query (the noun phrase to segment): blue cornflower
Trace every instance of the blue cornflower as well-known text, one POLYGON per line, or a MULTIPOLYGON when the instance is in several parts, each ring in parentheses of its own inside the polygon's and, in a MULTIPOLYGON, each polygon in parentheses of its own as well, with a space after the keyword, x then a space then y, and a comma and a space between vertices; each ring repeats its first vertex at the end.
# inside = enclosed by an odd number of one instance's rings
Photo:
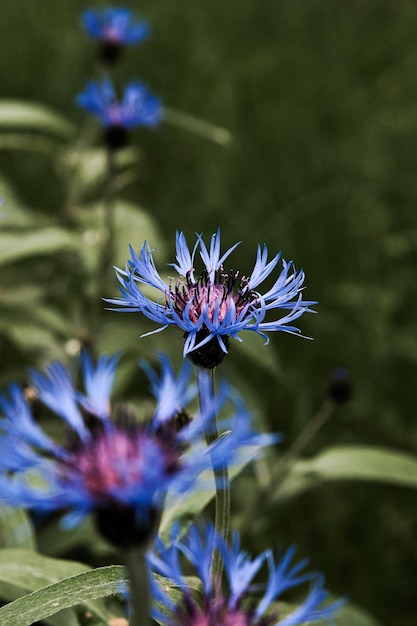
POLYGON ((159 124, 162 118, 162 107, 159 99, 148 92, 147 88, 139 82, 131 82, 126 86, 122 100, 118 101, 114 88, 110 80, 103 80, 99 82, 89 82, 85 91, 77 96, 77 104, 97 117, 105 129, 109 147, 118 148, 126 144, 128 130, 138 126, 155 127, 159 124))
POLYGON ((135 20, 130 9, 122 8, 108 8, 103 10, 95 9, 89 9, 83 12, 82 17, 82 22, 85 29, 91 37, 97 40, 101 43, 101 57, 104 62, 112 62, 116 60, 120 51, 124 46, 138 43, 145 39, 149 33, 149 27, 147 23, 135 20))
POLYGON ((214 426, 215 416, 229 393, 225 387, 194 420, 188 418, 185 408, 197 391, 189 384, 191 366, 184 366, 177 377, 166 357, 160 358, 161 374, 156 374, 150 366, 146 367, 156 402, 155 411, 151 418, 143 422, 137 420, 129 407, 119 403, 112 407, 110 399, 118 358, 101 356, 95 366, 87 353, 82 360, 84 392, 77 391, 68 372, 61 363, 51 364, 46 374, 32 373, 32 384, 38 400, 64 422, 67 439, 66 445, 55 442, 36 423, 24 393, 18 385, 12 385, 8 394, 0 394, 0 409, 4 417, 0 422, 0 500, 7 504, 32 509, 40 513, 66 511, 65 524, 77 524, 89 512, 95 513, 98 526, 106 538, 118 545, 139 542, 153 531, 154 523, 168 488, 174 496, 190 489, 202 471, 223 466, 225 459, 234 459, 242 446, 268 444, 276 439, 252 432, 249 416, 241 409, 224 423, 231 432, 206 448, 201 432, 214 426))
POLYGON ((216 535, 212 525, 207 525, 204 539, 195 527, 191 527, 187 538, 173 542, 168 548, 158 539, 156 543, 157 554, 149 554, 149 562, 153 571, 171 580, 183 593, 179 602, 174 602, 165 589, 152 587, 156 598, 172 617, 167 619, 162 613, 154 616, 170 626, 241 626, 292 626, 324 620, 332 620, 342 601, 323 606, 329 595, 323 587, 323 577, 316 573, 302 573, 307 563, 306 559, 294 563, 295 547, 291 546, 277 563, 269 549, 254 559, 240 549, 239 538, 235 533, 232 547, 227 545, 216 535), (284 616, 276 600, 281 601, 285 591, 295 588, 306 583, 310 586, 305 600, 284 616), (193 567, 202 583, 202 600, 199 604, 192 594, 179 562, 182 555, 193 567), (213 580, 210 567, 212 550, 215 544, 220 551, 224 562, 227 585, 227 590, 222 589, 219 581, 213 580), (266 562, 268 566, 269 576, 265 586, 254 585, 253 580, 266 562), (262 594, 256 593, 263 588, 262 594))
POLYGON ((266 333, 273 331, 282 331, 295 334, 301 332, 293 323, 316 302, 302 300, 304 271, 296 272, 292 262, 282 261, 282 269, 272 286, 263 295, 257 288, 275 269, 281 257, 280 252, 268 262, 268 251, 266 245, 258 247, 254 269, 249 277, 240 277, 237 271, 225 272, 223 266, 226 259, 239 244, 235 244, 221 256, 220 251, 220 229, 211 238, 210 251, 206 246, 201 236, 197 234, 197 241, 191 253, 182 232, 176 234, 176 263, 171 264, 180 276, 176 281, 164 282, 158 273, 152 255, 153 251, 144 243, 139 255, 130 247, 131 257, 125 270, 115 268, 121 286, 122 298, 106 300, 120 307, 122 311, 139 311, 162 326, 153 333, 163 330, 169 326, 178 326, 185 334, 184 356, 189 355, 195 364, 208 368, 216 367, 228 352, 229 336, 241 342, 239 332, 246 330, 254 331, 264 337, 266 344, 269 340, 266 333), (146 296, 141 289, 142 285, 152 286, 162 293, 163 299, 155 302, 146 296), (274 321, 265 321, 268 312, 276 309, 287 311, 282 317, 274 321), (194 265, 196 252, 199 247, 204 269, 196 275, 194 265))

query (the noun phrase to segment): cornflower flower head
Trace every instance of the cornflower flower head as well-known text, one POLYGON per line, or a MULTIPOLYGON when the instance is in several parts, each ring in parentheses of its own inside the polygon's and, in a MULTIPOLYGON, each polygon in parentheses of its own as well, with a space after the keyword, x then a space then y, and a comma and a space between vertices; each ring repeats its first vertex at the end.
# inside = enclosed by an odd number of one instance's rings
POLYGON ((116 149, 126 146, 128 138, 128 131, 135 127, 155 127, 160 123, 162 116, 162 107, 159 99, 148 92, 147 88, 140 82, 130 82, 125 88, 122 100, 118 100, 113 86, 110 80, 106 80, 89 82, 85 91, 77 96, 77 102, 80 107, 88 111, 99 119, 105 131, 105 141, 109 148, 116 149))
POLYGON ((225 272, 223 263, 239 244, 234 245, 222 255, 220 251, 220 228, 211 238, 210 250, 206 246, 201 236, 197 234, 197 241, 191 253, 183 232, 176 234, 176 263, 171 264, 180 276, 165 283, 158 273, 153 258, 153 251, 144 243, 138 256, 130 245, 131 257, 125 270, 116 268, 116 274, 121 286, 122 298, 105 300, 119 307, 122 312, 138 311, 162 326, 153 332, 162 331, 169 326, 177 326, 185 333, 184 356, 188 355, 196 365, 208 369, 216 367, 228 352, 230 336, 240 342, 239 332, 247 330, 260 334, 269 343, 267 332, 278 331, 296 334, 301 332, 293 323, 316 302, 302 300, 304 271, 297 272, 292 262, 282 261, 282 268, 272 286, 262 294, 257 288, 269 276, 277 266, 281 257, 279 252, 268 262, 268 251, 266 245, 258 247, 254 269, 249 277, 240 276, 238 271, 225 272), (162 292, 162 298, 156 302, 146 297, 141 288, 143 284, 151 286, 162 292), (196 253, 199 248, 203 270, 198 274, 194 268, 196 253), (265 320, 268 313, 275 310, 285 311, 281 317, 272 321, 265 320))
MULTIPOLYGON (((202 534, 192 526, 186 538, 173 542, 168 548, 158 539, 156 543, 157 553, 149 553, 148 561, 153 571, 171 580, 182 592, 182 598, 176 604, 164 588, 153 586, 154 597, 171 617, 167 618, 163 611, 155 611, 155 617, 170 626, 292 626, 326 620, 332 620, 338 608, 343 604, 342 600, 323 606, 328 597, 322 576, 313 572, 303 574, 307 559, 294 563, 295 546, 291 546, 277 562, 271 551, 267 550, 254 559, 240 549, 239 538, 236 533, 233 538, 233 545, 229 546, 216 534, 212 525, 208 525, 202 534), (309 587, 305 600, 285 616, 277 603, 287 590, 296 588, 307 583, 309 587), (181 556, 191 565, 202 583, 202 599, 199 603, 192 594, 182 570, 181 556), (211 572, 211 555, 214 544, 220 550, 224 563, 227 586, 224 590, 219 581, 213 580, 211 572), (253 584, 253 580, 266 562, 269 573, 267 584, 263 586, 253 584)), ((174 527, 174 533, 179 530, 174 527)))
POLYGON ((98 528, 109 541, 121 547, 140 544, 152 536, 167 490, 175 496, 192 488, 203 470, 224 465, 224 459, 234 459, 242 446, 269 444, 274 438, 253 433, 248 415, 241 409, 226 422, 231 431, 206 448, 201 432, 214 426, 217 412, 229 393, 226 387, 193 420, 187 419, 186 407, 196 394, 195 387, 189 384, 191 364, 183 367, 177 377, 166 357, 160 359, 161 373, 157 374, 150 366, 146 366, 156 404, 154 414, 147 421, 138 421, 131 408, 121 403, 112 406, 110 399, 118 358, 101 356, 95 366, 88 354, 84 352, 82 362, 84 392, 77 391, 69 374, 61 363, 51 364, 46 374, 32 373, 32 383, 37 399, 62 420, 67 442, 61 445, 49 437, 36 422, 22 389, 14 383, 8 394, 0 394, 0 410, 3 414, 0 424, 0 500, 9 505, 28 508, 40 513, 59 511, 66 512, 63 522, 68 526, 77 524, 89 512, 94 513, 98 528))
POLYGON ((149 35, 149 27, 147 23, 135 19, 131 10, 124 8, 107 8, 103 10, 95 9, 88 9, 82 13, 82 22, 85 29, 92 38, 97 40, 101 43, 100 54, 100 59, 106 63, 111 63, 117 60, 122 49, 127 45, 131 45, 136 44, 144 40, 149 35))

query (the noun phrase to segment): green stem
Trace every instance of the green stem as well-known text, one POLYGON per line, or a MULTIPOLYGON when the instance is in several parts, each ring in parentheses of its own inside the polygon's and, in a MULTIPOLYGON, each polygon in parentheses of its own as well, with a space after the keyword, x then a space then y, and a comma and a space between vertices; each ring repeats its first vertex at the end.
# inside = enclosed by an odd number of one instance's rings
POLYGON ((95 293, 95 300, 92 310, 93 314, 92 327, 92 333, 95 329, 100 327, 100 320, 103 309, 103 305, 102 298, 108 295, 109 286, 114 276, 113 269, 115 250, 115 190, 114 185, 115 163, 115 152, 108 148, 106 154, 107 162, 105 186, 103 201, 104 207, 103 225, 104 229, 103 238, 99 252, 96 270, 96 279, 97 289, 95 293))
POLYGON ((277 476, 275 482, 275 489, 277 484, 281 484, 288 474, 294 462, 305 448, 311 442, 327 421, 333 412, 335 405, 333 401, 326 399, 318 411, 301 432, 286 453, 282 457, 277 469, 277 476))
POLYGON ((308 423, 281 459, 272 475, 264 475, 264 482, 255 493, 252 498, 248 498, 248 504, 241 525, 241 534, 243 534, 253 526, 253 511, 261 507, 263 503, 267 502, 271 503, 278 499, 280 487, 288 476, 294 463, 306 447, 325 424, 333 412, 336 406, 333 401, 326 399, 318 411, 308 423))
POLYGON ((150 598, 149 574, 146 559, 146 552, 144 549, 132 548, 125 553, 125 558, 130 584, 130 600, 131 612, 129 620, 129 626, 150 626, 150 609, 151 605, 150 598))
POLYGON ((102 256, 99 271, 102 270, 105 278, 105 285, 108 282, 114 261, 114 246, 115 224, 114 213, 115 215, 115 189, 114 185, 115 165, 115 151, 108 148, 106 155, 107 161, 106 186, 104 200, 104 215, 105 237, 103 241, 102 256))
MULTIPOLYGON (((231 516, 230 510, 231 506, 230 483, 227 462, 214 472, 215 486, 215 531, 227 544, 229 541, 231 526, 230 518, 231 516)), ((203 412, 214 404, 214 400, 215 376, 214 369, 210 370, 210 375, 203 368, 196 368, 199 394, 199 399, 201 411, 203 412), (202 378, 210 376, 210 385, 205 385, 202 378), (209 387, 209 398, 204 394, 209 387)), ((213 551, 211 568, 213 579, 220 584, 223 571, 223 562, 219 550, 215 549, 213 551)), ((207 445, 210 445, 219 438, 216 419, 212 427, 205 432, 207 445)))

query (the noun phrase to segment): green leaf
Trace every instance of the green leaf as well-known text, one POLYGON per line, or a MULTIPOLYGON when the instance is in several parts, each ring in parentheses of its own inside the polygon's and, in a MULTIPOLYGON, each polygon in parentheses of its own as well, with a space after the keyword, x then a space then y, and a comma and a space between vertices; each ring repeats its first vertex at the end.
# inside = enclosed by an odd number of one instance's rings
MULTIPOLYGON (((114 243, 115 251, 114 264, 119 266, 124 267, 129 256, 129 243, 136 249, 141 248, 145 239, 152 248, 158 248, 157 258, 162 259, 164 252, 164 247, 157 223, 151 213, 140 206, 124 200, 117 199, 114 206, 114 243)), ((104 207, 102 202, 83 206, 78 215, 78 221, 84 232, 85 254, 89 265, 93 266, 98 260, 104 235, 104 207)))
POLYGON ((14 508, 1 505, 0 508, 0 546, 6 548, 23 548, 31 550, 35 550, 35 542, 32 525, 26 512, 22 509, 14 508))
MULTIPOLYGON (((363 609, 353 604, 349 603, 344 605, 337 614, 335 621, 335 626, 379 626, 379 623, 373 616, 363 609)), ((328 622, 324 623, 320 622, 316 626, 328 626, 328 622)))
MULTIPOLYGON (((96 575, 94 570, 83 564, 71 561, 49 558, 32 551, 15 549, 0 550, 0 582, 12 585, 25 592, 33 592, 20 598, 0 609, 0 623, 30 624, 35 621, 48 617, 63 609, 69 608, 78 604, 86 604, 89 610, 102 619, 108 619, 108 613, 101 603, 92 601, 118 591, 118 587, 114 586, 108 593, 103 592, 105 585, 100 586, 99 581, 108 581, 111 573, 102 576, 96 575), (97 596, 93 593, 83 577, 78 584, 78 575, 92 574, 92 585, 97 584, 97 596), (85 583, 85 593, 80 601, 78 598, 85 583), (27 608, 28 621, 21 621, 27 608), (12 605, 17 607, 15 613, 9 609, 12 605), (75 583, 69 582, 75 579, 75 583)), ((123 573, 123 567, 117 567, 117 579, 119 584, 123 573)), ((112 568, 103 568, 107 570, 112 568)))
POLYGON ((0 134, 0 150, 13 150, 22 151, 37 152, 51 156, 56 154, 57 150, 57 144, 54 140, 44 136, 40 136, 35 133, 24 133, 8 132, 6 133, 0 134))
POLYGON ((226 147, 229 147, 233 142, 233 136, 231 132, 224 128, 207 121, 178 110, 166 107, 164 110, 165 116, 164 121, 182 129, 226 147))
POLYGON ((79 239, 72 234, 62 229, 53 227, 48 227, 37 230, 20 233, 0 233, 0 266, 35 256, 59 253, 65 250, 77 249, 79 246, 79 239))
POLYGON ((81 563, 47 557, 30 550, 20 549, 2 549, 0 552, 0 580, 30 591, 36 590, 44 586, 85 571, 91 568, 81 563))
MULTIPOLYGON (((379 626, 379 624, 373 616, 360 607, 351 603, 346 603, 336 612, 334 621, 330 622, 336 626, 379 626)), ((277 602, 272 606, 275 606, 279 614, 281 619, 285 618, 297 609, 297 605, 287 603, 277 602)), ((329 620, 319 620, 321 621, 314 622, 315 626, 329 626, 329 620)), ((309 626, 312 622, 303 622, 303 626, 309 626)), ((337 601, 337 598, 332 597, 328 602, 337 601)))
POLYGON ((274 495, 274 499, 280 499, 295 496, 326 481, 342 481, 352 480, 394 484, 399 486, 417 488, 417 457, 408 454, 378 447, 345 445, 329 448, 311 459, 295 461, 287 477, 278 488, 274 495))
POLYGON ((130 255, 129 250, 129 244, 133 245, 135 249, 141 248, 145 239, 152 248, 157 248, 157 259, 163 258, 164 254, 164 246, 157 222, 151 212, 135 204, 119 200, 116 205, 115 210, 115 236, 116 262, 119 266, 124 267, 127 259, 130 255))
POLYGON ((86 605, 90 611, 105 621, 110 617, 95 600, 111 595, 119 593, 122 584, 127 585, 123 566, 108 566, 78 574, 42 588, 10 603, 0 609, 0 623, 7 624, 14 624, 14 626, 29 626, 34 622, 47 618, 61 610, 81 604, 86 605))
MULTIPOLYGON (((71 149, 65 152, 61 157, 62 164, 67 170, 72 179, 76 178, 76 183, 81 195, 90 192, 99 185, 103 185, 107 174, 107 151, 103 148, 86 148, 82 149, 71 149)), ((115 156, 115 173, 117 181, 120 174, 130 170, 135 166, 137 171, 137 165, 139 158, 139 150, 134 147, 130 147, 123 150, 118 151, 115 156)))
POLYGON ((15 100, 0 100, 0 130, 19 130, 27 132, 29 130, 53 135, 62 139, 68 139, 75 134, 75 128, 65 117, 55 112, 51 109, 43 105, 38 103, 15 100))
POLYGON ((2 174, 0 177, 0 197, 2 201, 0 208, 1 217, 0 220, 0 227, 1 231, 9 227, 17 227, 28 226, 36 223, 37 219, 39 223, 39 217, 34 211, 27 208, 22 202, 15 188, 2 174))

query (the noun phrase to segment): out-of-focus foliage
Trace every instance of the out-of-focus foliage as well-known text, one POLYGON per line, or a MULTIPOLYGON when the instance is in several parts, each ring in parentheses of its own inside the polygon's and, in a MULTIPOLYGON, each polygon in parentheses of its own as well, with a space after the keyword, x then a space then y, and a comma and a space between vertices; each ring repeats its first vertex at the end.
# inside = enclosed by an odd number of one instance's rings
MULTIPOLYGON (((247 274, 251 269, 259 241, 305 268, 308 298, 319 300, 318 315, 301 321, 303 329, 315 342, 277 335, 266 348, 260 339, 246 336, 242 345, 233 344, 229 360, 218 370, 240 388, 263 428, 286 433, 282 449, 288 449, 323 401, 330 372, 338 365, 347 367, 355 390, 350 403, 338 409, 304 451, 291 476, 317 487, 290 498, 279 497, 262 515, 253 510, 244 540, 255 552, 282 540, 297 541, 316 567, 325 571, 333 590, 369 610, 383 624, 414 626, 417 558, 415 490, 384 484, 353 482, 359 458, 350 459, 336 482, 321 484, 329 473, 329 446, 371 446, 407 454, 414 462, 417 445, 417 305, 415 271, 417 259, 417 46, 417 5, 410 0, 395 3, 388 0, 293 0, 195 3, 143 0, 139 11, 152 23, 153 37, 137 50, 127 50, 116 78, 119 84, 136 77, 149 83, 168 108, 167 120, 156 132, 136 132, 131 146, 118 156, 115 263, 123 266, 130 242, 138 250, 145 238, 159 251, 159 266, 172 261, 175 229, 211 234, 221 225, 224 247, 242 239, 233 261, 247 274)), ((101 201, 105 163, 98 129, 75 107, 75 96, 91 76, 95 49, 80 28, 79 14, 87 5, 79 0, 48 4, 43 0, 21 0, 2 5, 0 71, 2 78, 0 109, 0 195, 3 199, 0 224, 0 383, 24 379, 28 366, 40 367, 55 357, 69 360, 82 343, 98 350, 125 352, 116 390, 136 403, 144 396, 143 379, 138 379, 137 361, 165 349, 179 362, 182 348, 181 335, 168 331, 139 341, 139 335, 154 328, 139 316, 106 312, 100 297, 117 295, 117 284, 100 271, 99 250, 105 234, 101 201)), ((62 554, 104 565, 108 554, 91 531, 88 555, 79 538, 62 546, 62 554)), ((236 527, 240 522, 240 506, 256 483, 249 472, 235 485, 236 527)), ((53 519, 37 534, 45 554, 59 531, 53 519)), ((4 548, 30 548, 27 519, 18 521, 26 534, 20 546, 7 532, 1 535, 4 548)), ((361 478, 375 481, 368 458, 361 478)), ((257 465, 260 482, 268 471, 257 465)))

